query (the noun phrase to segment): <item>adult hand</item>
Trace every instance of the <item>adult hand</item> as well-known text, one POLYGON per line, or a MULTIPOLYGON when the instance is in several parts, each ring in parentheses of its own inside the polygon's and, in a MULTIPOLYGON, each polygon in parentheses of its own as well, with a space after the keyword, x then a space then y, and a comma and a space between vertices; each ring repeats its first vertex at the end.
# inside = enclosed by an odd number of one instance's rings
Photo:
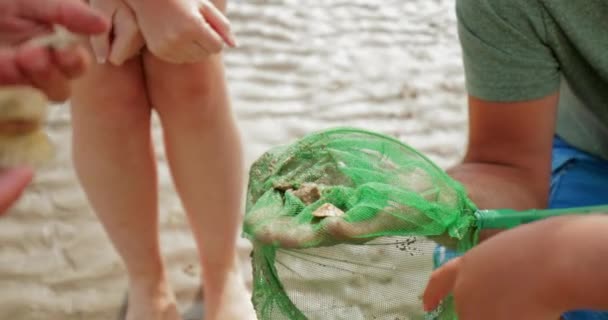
POLYGON ((5 48, 0 48, 0 85, 4 86, 9 85, 21 85, 32 86, 37 88, 44 92, 51 101, 62 101, 68 98, 70 93, 70 80, 80 76, 84 73, 89 64, 90 58, 88 52, 80 46, 75 46, 59 49, 54 49, 43 47, 26 45, 15 49, 5 48))
POLYGON ((17 168, 4 170, 0 171, 0 215, 4 214, 14 203, 19 197, 31 180, 33 174, 31 169, 26 167, 21 168, 17 168))
POLYGON ((450 261, 433 273, 423 296, 426 311, 434 310, 449 293, 453 294, 457 312, 461 320, 493 319, 556 320, 568 309, 565 303, 571 295, 564 280, 574 275, 572 264, 565 261, 578 261, 572 256, 565 256, 563 247, 569 245, 569 239, 562 239, 565 231, 568 227, 568 219, 558 218, 535 223, 504 232, 482 243, 463 256, 450 261))
POLYGON ((234 38, 230 30, 230 23, 218 7, 208 0, 162 0, 156 1, 134 0, 126 0, 135 13, 149 51, 160 59, 173 63, 194 63, 212 54, 219 53, 225 43, 232 47, 236 45, 234 38))
POLYGON ((84 72, 89 62, 88 54, 81 46, 73 45, 55 49, 47 44, 41 45, 29 41, 36 38, 44 37, 54 32, 53 25, 60 25, 75 33, 86 35, 96 34, 105 31, 109 25, 105 18, 79 0, 0 0, 0 85, 29 85, 40 89, 46 93, 52 101, 61 101, 69 97, 69 80, 79 76, 84 72))
POLYGON ((53 25, 60 25, 75 33, 88 35, 103 32, 108 28, 108 23, 105 18, 80 0, 0 0, 0 44, 5 45, 13 45, 18 44, 40 35, 53 32, 53 25))

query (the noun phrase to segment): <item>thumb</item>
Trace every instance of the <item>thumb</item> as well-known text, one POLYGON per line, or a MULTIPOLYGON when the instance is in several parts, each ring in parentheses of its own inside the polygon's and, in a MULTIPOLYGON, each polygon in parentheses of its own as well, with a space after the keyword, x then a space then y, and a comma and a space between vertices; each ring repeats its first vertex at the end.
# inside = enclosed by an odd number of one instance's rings
POLYGON ((441 301, 452 291, 462 265, 462 258, 460 257, 452 260, 433 272, 423 295, 424 311, 431 311, 436 309, 441 301))
POLYGON ((32 169, 27 167, 10 169, 0 173, 0 215, 4 214, 19 198, 21 194, 25 189, 31 180, 33 175, 32 169))
POLYGON ((20 0, 18 3, 20 16, 26 18, 51 25, 56 24, 61 25, 73 32, 90 35, 102 32, 109 28, 109 22, 99 13, 80 0, 46 0, 42 1, 36 0, 20 0))

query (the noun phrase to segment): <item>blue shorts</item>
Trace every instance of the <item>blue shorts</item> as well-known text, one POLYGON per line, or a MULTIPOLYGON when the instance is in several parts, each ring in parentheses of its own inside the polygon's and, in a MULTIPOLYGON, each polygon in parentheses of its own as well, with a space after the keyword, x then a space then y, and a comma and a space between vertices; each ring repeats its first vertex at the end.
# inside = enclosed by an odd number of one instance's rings
MULTIPOLYGON (((549 207, 554 208, 561 208, 608 204, 608 161, 593 156, 574 148, 558 137, 555 137, 553 146, 552 175, 549 207)), ((563 315, 563 320, 608 320, 608 312, 586 311, 572 311, 563 315)), ((458 253, 439 246, 434 252, 434 261, 435 267, 440 266, 451 259, 458 256, 458 253)))

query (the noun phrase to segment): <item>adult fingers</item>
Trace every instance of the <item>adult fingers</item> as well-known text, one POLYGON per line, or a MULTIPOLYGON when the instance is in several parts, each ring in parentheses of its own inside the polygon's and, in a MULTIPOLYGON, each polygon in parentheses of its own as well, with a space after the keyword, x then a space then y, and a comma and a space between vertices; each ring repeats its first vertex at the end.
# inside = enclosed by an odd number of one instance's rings
POLYGON ((53 59, 53 55, 51 49, 46 49, 33 47, 31 48, 24 48, 17 57, 17 62, 22 73, 28 78, 32 85, 45 93, 51 101, 59 102, 66 100, 69 96, 69 81, 56 65, 53 59))
POLYGON ((0 44, 9 46, 13 45, 17 45, 36 37, 43 36, 52 32, 52 28, 48 25, 20 17, 7 17, 0 20, 0 38, 0 44))
POLYGON ((0 215, 4 214, 19 198, 33 177, 33 172, 31 168, 27 167, 21 167, 19 168, 9 169, 0 173, 0 215))
POLYGON ((43 1, 35 0, 18 0, 20 16, 51 25, 56 24, 62 25, 72 32, 84 34, 96 34, 106 31, 109 27, 109 21, 98 12, 89 6, 85 2, 78 0, 47 0, 43 1))
POLYGON ((9 85, 26 85, 30 84, 27 79, 21 71, 17 63, 16 55, 16 51, 8 48, 4 49, 0 49, 0 86, 9 85))
POLYGON ((56 49, 52 51, 53 60, 61 72, 69 79, 73 79, 83 75, 90 64, 90 56, 88 51, 83 47, 79 45, 63 49, 56 49))
POLYGON ((426 311, 431 311, 437 308, 440 302, 452 291, 460 270, 462 262, 461 258, 455 258, 433 272, 425 290, 423 296, 423 303, 426 311))

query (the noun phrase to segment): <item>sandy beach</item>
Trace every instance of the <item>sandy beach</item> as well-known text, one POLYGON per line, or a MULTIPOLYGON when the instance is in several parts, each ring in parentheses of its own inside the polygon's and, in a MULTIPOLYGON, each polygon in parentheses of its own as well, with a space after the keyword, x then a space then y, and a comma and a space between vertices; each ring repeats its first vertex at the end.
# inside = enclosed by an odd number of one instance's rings
MULTIPOLYGON (((227 74, 235 111, 245 146, 247 167, 270 146, 289 142, 309 132, 336 126, 355 126, 393 135, 422 151, 441 166, 446 167, 458 161, 464 150, 466 127, 464 80, 454 12, 454 0, 420 0, 398 1, 363 0, 229 0, 229 15, 241 47, 226 51, 227 74)), ((47 129, 57 148, 57 157, 38 172, 34 182, 11 212, 0 221, 0 320, 92 320, 121 319, 127 287, 122 265, 90 208, 73 172, 70 156, 71 127, 68 106, 53 106, 47 129)), ((159 164, 162 245, 174 287, 186 320, 198 319, 199 270, 194 242, 170 178, 160 140, 162 132, 155 118, 154 137, 158 143, 157 156, 159 164)), ((249 242, 240 240, 239 248, 243 277, 250 281, 249 242)))

